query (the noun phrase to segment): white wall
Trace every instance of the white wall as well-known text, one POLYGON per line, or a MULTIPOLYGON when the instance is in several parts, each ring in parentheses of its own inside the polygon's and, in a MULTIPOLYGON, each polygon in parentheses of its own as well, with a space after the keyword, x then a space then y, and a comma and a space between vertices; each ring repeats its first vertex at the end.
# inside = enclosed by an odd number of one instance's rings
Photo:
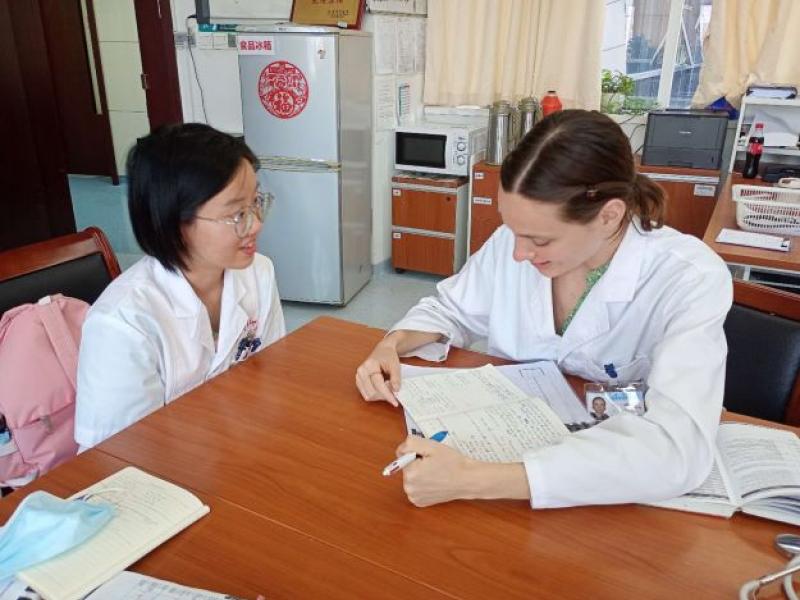
MULTIPOLYGON (((236 48, 229 48, 227 44, 227 34, 221 34, 197 32, 196 21, 192 19, 188 21, 188 28, 197 35, 197 45, 190 50, 186 45, 175 48, 184 122, 205 122, 220 130, 232 133, 243 133, 242 120, 240 86, 236 48)), ((195 12, 194 0, 171 0, 173 28, 176 32, 187 33, 187 18, 195 12)), ((211 2, 212 13, 218 9, 233 13, 239 3, 230 1, 222 4, 211 2)), ((261 4, 267 9, 272 5, 286 5, 282 0, 262 0, 261 4)), ((290 15, 287 11, 285 19, 290 15)))
POLYGON ((128 150, 137 138, 149 132, 149 122, 147 112, 145 93, 141 86, 140 76, 142 72, 139 43, 134 6, 129 0, 103 0, 94 3, 94 7, 99 45, 116 163, 119 174, 124 176, 125 162, 128 150))

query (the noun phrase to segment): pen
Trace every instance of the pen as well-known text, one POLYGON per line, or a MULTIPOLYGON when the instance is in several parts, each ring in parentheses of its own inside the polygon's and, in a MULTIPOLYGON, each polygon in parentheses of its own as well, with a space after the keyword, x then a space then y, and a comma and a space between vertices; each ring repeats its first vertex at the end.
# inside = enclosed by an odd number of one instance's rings
MULTIPOLYGON (((401 456, 385 467, 382 472, 383 476, 387 477, 404 468, 413 462, 417 458, 417 454, 413 452, 407 453, 401 456)), ((432 435, 429 439, 438 442, 442 442, 449 433, 446 431, 441 431, 432 435)))

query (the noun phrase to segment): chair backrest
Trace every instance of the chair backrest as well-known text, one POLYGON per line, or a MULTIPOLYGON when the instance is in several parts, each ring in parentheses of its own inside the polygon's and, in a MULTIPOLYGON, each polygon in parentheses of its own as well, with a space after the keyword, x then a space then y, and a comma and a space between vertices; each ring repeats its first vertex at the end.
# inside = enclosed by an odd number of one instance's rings
POLYGON ((104 233, 98 228, 90 227, 80 232, 17 248, 0 253, 0 316, 9 309, 21 304, 35 302, 41 297, 56 293, 93 303, 109 283, 120 274, 119 264, 104 233))
POLYGON ((725 407, 736 412, 773 421, 800 425, 800 314, 800 295, 748 282, 734 281, 734 303, 724 325, 729 348, 724 403, 725 407))

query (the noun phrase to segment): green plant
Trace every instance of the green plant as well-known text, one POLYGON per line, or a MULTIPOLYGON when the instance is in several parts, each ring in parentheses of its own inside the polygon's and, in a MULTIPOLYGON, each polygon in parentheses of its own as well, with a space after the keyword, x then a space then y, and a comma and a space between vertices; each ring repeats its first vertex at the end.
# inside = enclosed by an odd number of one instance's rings
POLYGON ((601 89, 603 93, 630 95, 634 92, 635 82, 631 77, 619 71, 611 71, 603 68, 601 82, 601 89))
POLYGON ((651 98, 647 98, 636 96, 627 96, 620 111, 623 114, 631 114, 633 115, 644 114, 659 107, 657 100, 651 98))

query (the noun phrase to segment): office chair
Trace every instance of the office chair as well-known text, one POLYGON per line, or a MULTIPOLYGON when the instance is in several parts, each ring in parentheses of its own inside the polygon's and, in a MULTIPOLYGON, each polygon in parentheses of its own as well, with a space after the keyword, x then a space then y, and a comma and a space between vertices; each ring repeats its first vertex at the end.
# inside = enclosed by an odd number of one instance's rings
POLYGON ((748 282, 734 280, 734 303, 725 321, 724 328, 729 348, 725 389, 724 406, 731 411, 772 421, 800 425, 800 318, 800 295, 748 282))
POLYGON ((80 232, 17 248, 0 253, 0 317, 7 310, 24 303, 35 302, 43 296, 58 293, 93 303, 105 288, 121 271, 117 260, 104 233, 98 228, 90 227, 80 232))

